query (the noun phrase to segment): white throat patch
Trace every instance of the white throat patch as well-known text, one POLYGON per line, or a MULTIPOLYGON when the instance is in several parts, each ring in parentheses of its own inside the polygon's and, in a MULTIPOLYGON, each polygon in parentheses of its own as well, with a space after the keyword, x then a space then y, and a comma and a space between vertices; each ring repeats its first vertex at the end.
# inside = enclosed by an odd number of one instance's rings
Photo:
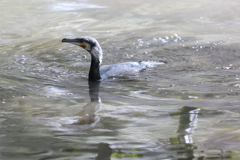
POLYGON ((86 43, 85 44, 85 48, 83 48, 89 51, 91 50, 91 48, 90 44, 86 43))
POLYGON ((102 62, 102 56, 103 52, 102 54, 102 49, 98 47, 97 48, 96 46, 92 48, 90 52, 90 54, 98 59, 99 59, 100 65, 102 62))

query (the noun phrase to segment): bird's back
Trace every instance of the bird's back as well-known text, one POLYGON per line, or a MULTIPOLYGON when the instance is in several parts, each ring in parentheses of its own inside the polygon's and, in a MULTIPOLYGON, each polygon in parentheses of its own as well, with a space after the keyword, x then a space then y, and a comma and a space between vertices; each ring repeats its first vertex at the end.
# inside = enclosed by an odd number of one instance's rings
POLYGON ((139 62, 129 62, 121 63, 110 65, 101 66, 100 71, 100 72, 102 79, 106 79, 115 77, 119 77, 132 76, 136 75, 140 72, 147 68, 151 68, 156 66, 157 65, 164 64, 164 62, 146 61, 141 61, 139 62))

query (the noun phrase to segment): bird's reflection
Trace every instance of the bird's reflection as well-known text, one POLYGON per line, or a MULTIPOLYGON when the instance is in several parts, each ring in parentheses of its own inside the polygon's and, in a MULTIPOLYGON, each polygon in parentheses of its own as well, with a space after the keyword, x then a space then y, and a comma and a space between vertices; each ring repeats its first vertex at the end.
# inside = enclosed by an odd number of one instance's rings
MULTIPOLYGON (((90 102, 84 106, 82 111, 79 113, 77 114, 80 116, 79 121, 73 124, 84 125, 95 124, 98 120, 96 113, 100 108, 101 102, 101 98, 100 100, 99 93, 100 81, 92 82, 88 81, 89 87, 89 94, 91 102, 90 102)), ((107 143, 99 143, 98 146, 98 154, 95 159, 96 160, 110 160, 111 158, 112 150, 107 143)))
MULTIPOLYGON (((194 149, 192 135, 196 126, 197 122, 197 117, 200 111, 200 109, 196 107, 183 106, 179 115, 180 115, 179 126, 177 131, 178 135, 177 139, 173 138, 169 138, 175 144, 180 144, 181 146, 184 145, 184 152, 179 152, 180 155, 184 154, 188 160, 192 160, 194 157, 194 149)), ((89 82, 89 93, 90 99, 91 101, 84 106, 81 112, 78 113, 79 118, 77 122, 73 124, 82 125, 95 125, 98 121, 97 111, 100 109, 101 101, 99 94, 100 81, 95 81, 97 82, 89 82)), ((99 143, 98 146, 98 153, 96 157, 95 156, 95 160, 110 160, 113 152, 108 143, 99 143)), ((171 148, 175 150, 177 148, 171 148)))
POLYGON ((98 120, 98 116, 97 118, 96 112, 100 109, 101 101, 100 97, 99 96, 99 91, 100 81, 95 81, 97 82, 89 82, 89 94, 91 102, 88 103, 84 106, 82 111, 77 114, 80 117, 77 122, 76 122, 73 124, 80 125, 88 125, 96 123, 98 120))

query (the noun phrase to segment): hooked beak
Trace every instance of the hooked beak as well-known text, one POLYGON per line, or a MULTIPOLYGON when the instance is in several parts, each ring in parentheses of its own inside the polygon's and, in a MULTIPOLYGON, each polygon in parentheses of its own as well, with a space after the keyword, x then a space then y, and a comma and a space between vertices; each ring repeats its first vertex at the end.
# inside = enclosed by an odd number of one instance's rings
POLYGON ((69 39, 65 38, 61 40, 63 41, 61 42, 73 43, 74 44, 78 44, 77 40, 75 39, 69 39))
POLYGON ((62 42, 65 42, 73 44, 81 47, 85 49, 87 48, 85 47, 89 46, 84 42, 79 42, 78 39, 69 39, 66 38, 62 39, 62 42))

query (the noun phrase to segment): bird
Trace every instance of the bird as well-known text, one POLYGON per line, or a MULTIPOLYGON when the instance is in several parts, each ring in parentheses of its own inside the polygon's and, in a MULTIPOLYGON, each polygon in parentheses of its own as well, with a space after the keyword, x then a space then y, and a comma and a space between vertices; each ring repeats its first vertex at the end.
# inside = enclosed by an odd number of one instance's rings
POLYGON ((81 47, 90 53, 91 57, 91 63, 88 77, 88 81, 98 81, 105 80, 117 77, 122 77, 135 75, 147 68, 151 67, 155 67, 155 66, 160 64, 164 64, 164 62, 148 61, 131 62, 127 62, 110 65, 100 66, 102 62, 103 54, 102 48, 101 47, 98 41, 94 38, 86 36, 77 38, 72 39, 68 38, 63 38, 62 41, 68 43, 76 45, 81 47))

